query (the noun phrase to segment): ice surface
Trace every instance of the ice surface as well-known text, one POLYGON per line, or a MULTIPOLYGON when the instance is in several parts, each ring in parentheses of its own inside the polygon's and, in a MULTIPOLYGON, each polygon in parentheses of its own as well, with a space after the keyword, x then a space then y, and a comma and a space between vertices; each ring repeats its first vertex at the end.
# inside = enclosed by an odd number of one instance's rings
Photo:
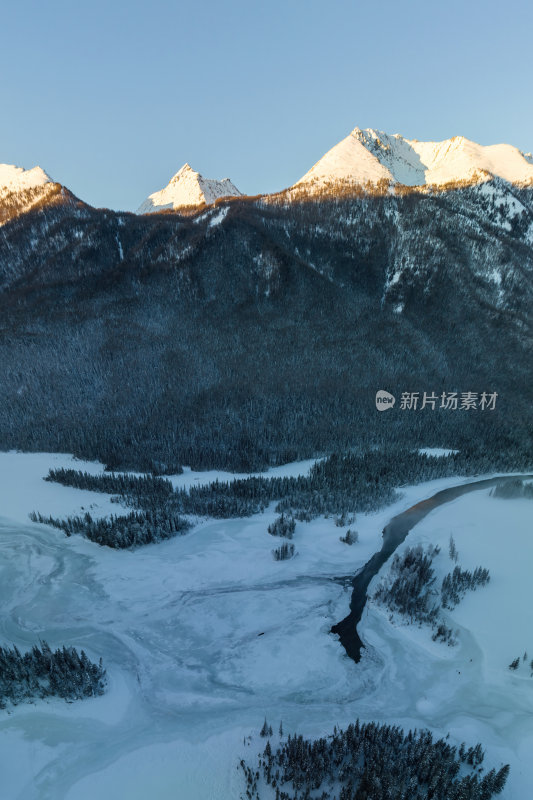
MULTIPOLYGON (((187 535, 132 551, 113 551, 27 520, 29 510, 58 514, 76 513, 83 506, 96 515, 118 510, 108 497, 42 481, 50 467, 71 466, 98 473, 102 465, 76 461, 67 456, 13 453, 0 455, 0 606, 0 641, 26 649, 39 638, 84 649, 92 659, 103 657, 109 675, 109 689, 105 696, 69 705, 59 700, 41 701, 0 713, 0 769, 3 797, 14 800, 146 799, 237 800, 242 784, 237 760, 244 754, 251 759, 264 742, 256 736, 266 714, 275 730, 283 718, 284 730, 319 736, 358 717, 414 726, 427 726, 458 741, 485 742, 489 763, 511 762, 511 779, 504 799, 523 800, 533 779, 531 764, 533 680, 507 671, 509 661, 528 647, 533 651, 527 614, 528 571, 532 542, 526 531, 533 503, 492 499, 486 491, 468 495, 431 513, 408 538, 443 542, 443 552, 453 531, 462 566, 488 565, 493 579, 453 612, 461 633, 457 649, 434 644, 427 631, 391 624, 381 610, 369 607, 360 629, 369 646, 359 666, 349 660, 329 628, 347 614, 350 592, 347 579, 379 548, 382 528, 393 515, 461 479, 439 480, 406 489, 401 501, 373 515, 359 515, 352 529, 359 531, 359 542, 350 547, 338 540, 345 531, 328 518, 297 524, 294 539, 296 558, 275 563, 270 552, 280 542, 266 532, 275 515, 273 508, 247 520, 203 521, 187 535), (255 732, 251 744, 243 745, 243 737, 255 732)), ((178 486, 223 475, 186 472, 172 480, 178 486)), ((277 474, 307 472, 312 462, 277 469, 277 474)))

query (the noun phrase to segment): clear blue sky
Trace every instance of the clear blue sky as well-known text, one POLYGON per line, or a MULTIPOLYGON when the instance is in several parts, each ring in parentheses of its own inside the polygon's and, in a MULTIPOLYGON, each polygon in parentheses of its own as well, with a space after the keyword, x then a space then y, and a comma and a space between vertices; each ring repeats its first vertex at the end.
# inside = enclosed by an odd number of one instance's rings
POLYGON ((491 0, 408 0, 365 2, 298 0, 250 0, 126 1, 21 0, 3 4, 0 26, 0 161, 28 167, 38 164, 83 199, 95 205, 132 210, 150 193, 164 186, 185 160, 207 177, 230 177, 241 191, 251 194, 281 189, 297 180, 322 154, 355 127, 373 127, 412 138, 437 140, 460 134, 484 144, 506 141, 526 151, 533 150, 533 4, 529 0, 498 2, 491 0))

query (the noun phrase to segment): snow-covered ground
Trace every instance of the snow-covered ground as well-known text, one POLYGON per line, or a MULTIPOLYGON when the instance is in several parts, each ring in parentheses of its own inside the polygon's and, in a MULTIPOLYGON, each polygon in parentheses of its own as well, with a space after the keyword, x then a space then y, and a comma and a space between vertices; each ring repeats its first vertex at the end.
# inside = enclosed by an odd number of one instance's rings
MULTIPOLYGON (((51 469, 72 469, 84 471, 90 474, 104 474, 104 467, 101 463, 84 461, 65 454, 11 452, 0 452, 0 474, 2 481, 0 492, 0 517, 27 524, 30 511, 40 511, 43 515, 62 516, 74 515, 86 510, 95 518, 118 513, 120 507, 110 501, 111 495, 81 490, 42 480, 51 469)), ((163 476, 170 480, 175 488, 188 488, 194 485, 204 485, 218 480, 224 482, 253 475, 263 475, 267 473, 232 473, 216 470, 198 472, 184 466, 182 475, 163 476)), ((310 460, 292 463, 273 468, 268 471, 269 476, 285 477, 303 475, 308 473, 315 460, 310 460)))
MULTIPOLYGON (((440 544, 441 552, 433 562, 439 580, 455 566, 448 556, 449 536, 453 535, 459 554, 458 564, 464 569, 472 570, 477 566, 488 567, 491 578, 488 585, 466 595, 454 611, 445 613, 447 624, 459 632, 458 645, 453 647, 432 643, 429 629, 389 621, 388 611, 372 602, 368 604, 359 628, 360 635, 370 646, 360 665, 380 663, 380 703, 387 714, 401 722, 410 718, 418 725, 449 732, 456 740, 477 738, 488 748, 489 759, 511 764, 511 774, 503 797, 521 800, 530 797, 533 784, 533 767, 530 756, 533 751, 533 679, 530 663, 533 658, 533 615, 531 609, 531 568, 533 561, 533 502, 528 499, 507 500, 490 497, 490 488, 466 495, 436 509, 414 528, 397 552, 416 544, 440 544), (516 673, 509 670, 509 665, 518 656, 522 661, 516 673)), ((368 588, 371 595, 387 569, 386 565, 368 588)))
POLYGON ((421 448, 417 451, 421 454, 424 454, 429 456, 440 457, 445 457, 455 453, 460 452, 458 450, 442 448, 434 448, 421 448))
MULTIPOLYGON (((239 798, 242 786, 239 757, 252 759, 262 744, 257 733, 266 715, 276 731, 282 718, 285 730, 319 736, 358 717, 429 728, 470 743, 480 740, 487 746, 490 766, 510 761, 513 772, 503 798, 524 800, 533 781, 533 771, 528 754, 533 743, 533 681, 526 670, 510 673, 506 665, 526 648, 533 658, 527 566, 533 545, 527 534, 533 503, 526 500, 507 501, 490 498, 487 490, 472 493, 434 511, 409 535, 407 542, 429 539, 443 543, 442 563, 445 568, 448 537, 453 532, 463 568, 480 564, 490 568, 491 584, 466 598, 453 614, 461 639, 456 649, 433 643, 429 632, 391 624, 381 610, 371 606, 360 627, 369 646, 359 666, 350 661, 329 629, 347 613, 350 594, 348 579, 380 546, 382 529, 393 515, 461 479, 439 480, 405 489, 401 500, 376 514, 360 515, 351 527, 359 532, 359 542, 349 547, 338 540, 345 531, 328 518, 297 524, 294 539, 296 558, 275 563, 270 552, 280 542, 266 533, 275 511, 243 520, 203 521, 187 535, 134 551, 113 551, 27 520, 29 511, 65 515, 89 508, 94 515, 118 511, 108 496, 43 482, 50 467, 69 466, 96 472, 103 468, 58 455, 0 453, 0 641, 26 649, 39 638, 84 649, 92 659, 103 657, 110 681, 104 697, 71 704, 51 699, 0 713, 0 752, 1 796, 7 800, 82 800, 94 798, 213 800, 239 798), (242 743, 253 732, 251 745, 242 743)), ((188 471, 172 480, 177 486, 229 476, 188 471)), ((312 462, 271 471, 286 474, 306 473, 312 462)))

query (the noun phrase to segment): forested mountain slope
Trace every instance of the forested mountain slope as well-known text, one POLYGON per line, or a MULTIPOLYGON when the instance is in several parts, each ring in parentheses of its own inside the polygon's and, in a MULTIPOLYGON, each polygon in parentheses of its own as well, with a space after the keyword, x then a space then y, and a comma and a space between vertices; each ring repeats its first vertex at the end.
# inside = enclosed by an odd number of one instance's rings
POLYGON ((498 180, 440 191, 410 189, 328 192, 313 199, 282 194, 268 198, 224 200, 189 218, 170 212, 139 216, 89 208, 58 187, 60 201, 11 216, 2 227, 0 238, 0 367, 0 447, 72 452, 101 459, 115 467, 171 469, 181 464, 249 469, 339 449, 389 444, 500 448, 531 447, 531 313, 533 297, 533 191, 498 180), (498 392, 495 410, 400 409, 401 392, 498 392), (394 409, 379 414, 374 401, 378 388, 392 392, 398 398, 394 409))

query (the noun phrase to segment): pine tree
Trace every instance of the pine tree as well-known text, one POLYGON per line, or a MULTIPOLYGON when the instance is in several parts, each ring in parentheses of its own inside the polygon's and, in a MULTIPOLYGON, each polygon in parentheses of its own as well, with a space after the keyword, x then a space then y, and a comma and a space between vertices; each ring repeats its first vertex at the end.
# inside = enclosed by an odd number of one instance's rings
POLYGON ((497 794, 501 793, 505 785, 510 770, 510 766, 511 765, 507 764, 498 771, 495 778, 493 791, 497 794))
POLYGON ((453 536, 454 535, 450 535, 449 544, 449 553, 450 559, 457 563, 458 559, 458 553, 453 536))

